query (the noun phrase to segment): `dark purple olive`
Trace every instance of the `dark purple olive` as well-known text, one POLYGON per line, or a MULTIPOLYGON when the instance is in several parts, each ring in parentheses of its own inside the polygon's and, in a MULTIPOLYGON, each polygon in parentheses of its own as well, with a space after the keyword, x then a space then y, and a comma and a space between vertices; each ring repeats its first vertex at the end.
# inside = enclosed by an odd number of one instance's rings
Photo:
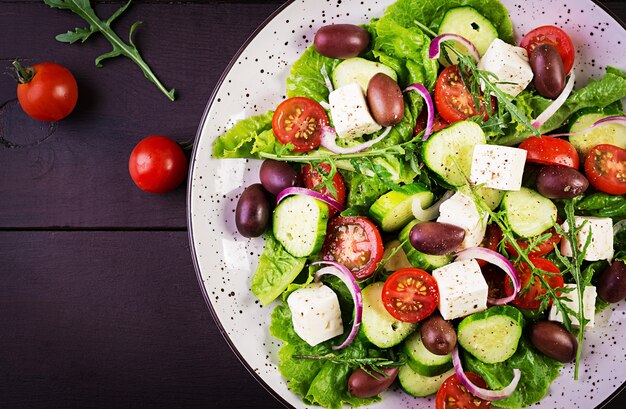
POLYGON ((589 183, 586 177, 575 169, 564 166, 549 165, 541 168, 537 175, 536 180, 537 191, 547 198, 554 199, 568 199, 573 198, 583 193, 587 190, 589 183))
POLYGON ((562 92, 566 84, 566 75, 562 59, 556 48, 550 44, 539 44, 530 53, 529 59, 531 68, 534 75, 534 85, 540 95, 550 99, 556 99, 562 92))
POLYGON ((261 183, 265 189, 274 195, 277 195, 286 188, 303 185, 299 172, 296 172, 288 163, 281 161, 277 161, 268 159, 263 162, 260 168, 259 174, 261 183))
POLYGON ((370 376, 367 372, 360 368, 354 371, 350 376, 348 380, 348 392, 353 396, 359 398, 367 398, 376 396, 388 389, 397 376, 399 369, 396 367, 391 367, 389 368, 382 368, 382 371, 387 375, 385 376, 369 368, 370 373, 375 377, 370 376))
POLYGON ((373 117, 377 123, 385 127, 394 125, 400 122, 404 115, 404 101, 401 90, 395 80, 383 73, 377 73, 369 80, 367 91, 367 100, 370 111, 373 117))
POLYGON ((432 353, 438 355, 447 355, 452 352, 457 342, 457 335, 452 325, 438 314, 434 314, 421 324, 420 331, 422 342, 425 348, 432 353))
POLYGON ((623 261, 615 260, 600 276, 597 288, 598 295, 604 300, 610 303, 615 303, 625 299, 626 297, 626 263, 623 261))
POLYGON ((262 185, 257 183, 246 188, 241 195, 238 201, 235 214, 236 225, 239 232, 242 236, 250 238, 260 236, 265 230, 269 221, 271 213, 270 203, 268 199, 268 195, 262 185))
POLYGON ((530 326, 529 333, 529 337, 534 346, 541 352, 550 357, 564 363, 572 361, 575 357, 578 344, 574 335, 566 329, 564 325, 559 322, 553 321, 537 321, 530 326))
POLYGON ((465 236, 465 229, 452 224, 435 222, 422 222, 413 226, 410 232, 409 238, 412 245, 415 249, 423 253, 433 255, 442 255, 454 252, 462 243, 465 236))
POLYGON ((321 27, 316 33, 314 40, 314 46, 317 52, 322 55, 331 58, 345 59, 357 56, 367 48, 370 40, 370 35, 368 31, 360 26, 349 24, 334 24, 321 27))

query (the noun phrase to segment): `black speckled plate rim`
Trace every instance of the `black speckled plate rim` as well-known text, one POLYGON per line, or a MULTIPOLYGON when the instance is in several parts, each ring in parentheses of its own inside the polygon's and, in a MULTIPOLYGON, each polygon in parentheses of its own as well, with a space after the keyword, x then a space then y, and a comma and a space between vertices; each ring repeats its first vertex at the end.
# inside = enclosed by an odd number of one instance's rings
MULTIPOLYGON (((213 307, 203 282, 202 276, 200 270, 193 238, 193 227, 191 209, 193 175, 193 171, 197 152, 197 144, 194 145, 189 166, 189 173, 187 187, 187 214, 188 236, 190 244, 190 250, 196 275, 203 297, 214 320, 221 334, 232 351, 242 364, 260 385, 278 401, 287 408, 294 409, 287 401, 264 381, 252 368, 237 349, 222 325, 213 307)), ((296 0, 289 0, 273 12, 249 37, 239 49, 233 57, 217 82, 204 110, 198 129, 196 133, 195 141, 199 140, 210 109, 213 103, 217 93, 234 64, 250 43, 265 27, 272 20, 296 0)), ((626 380, 624 383, 595 408, 600 409, 605 407, 626 388, 626 380)), ((593 2, 617 22, 626 30, 626 24, 613 12, 604 5, 595 0, 590 0, 593 2)))

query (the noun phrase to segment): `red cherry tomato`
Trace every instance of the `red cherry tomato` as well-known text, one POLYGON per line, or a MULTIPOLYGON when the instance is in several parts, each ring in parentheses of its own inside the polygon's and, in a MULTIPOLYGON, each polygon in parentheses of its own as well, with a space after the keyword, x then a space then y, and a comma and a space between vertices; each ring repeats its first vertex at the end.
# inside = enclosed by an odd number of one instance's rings
MULTIPOLYGON (((498 252, 500 244, 503 238, 502 232, 498 225, 494 224, 487 225, 485 236, 481 244, 482 247, 485 247, 496 252, 498 252)), ((477 259, 478 264, 481 268, 490 264, 481 259, 477 259)))
POLYGON ((388 277, 384 284, 382 292, 382 300, 386 310, 395 318, 404 322, 418 322, 431 315, 438 305, 439 295, 437 283, 435 279, 425 271, 417 268, 404 268, 396 271, 388 277))
POLYGON ((573 44, 566 32, 559 28, 554 26, 542 26, 537 28, 536 28, 524 36, 520 43, 521 47, 525 48, 528 54, 538 45, 545 44, 553 45, 559 53, 563 61, 565 73, 569 73, 574 64, 575 56, 575 52, 573 44))
POLYGON ((296 152, 304 152, 312 150, 320 145, 320 134, 323 126, 328 125, 328 118, 326 112, 320 104, 313 100, 305 97, 293 97, 284 101, 277 107, 272 119, 272 128, 275 135, 282 144, 293 144, 296 152))
MULTIPOLYGON (((471 409, 480 408, 485 409, 491 407, 491 402, 484 400, 473 395, 463 386, 456 374, 453 374, 443 382, 436 396, 436 409, 471 409)), ((486 384, 480 375, 470 372, 465 372, 465 375, 476 385, 486 389, 486 384)))
POLYGON ((147 192, 154 193, 164 193, 172 190, 179 186, 185 178, 187 173, 187 159, 181 147, 175 141, 163 136, 148 136, 137 144, 130 155, 129 164, 129 171, 132 179, 139 188, 147 192))
MULTIPOLYGON (((337 201, 342 204, 345 202, 346 196, 346 188, 344 180, 340 173, 336 172, 332 179, 332 185, 334 189, 334 194, 329 188, 323 184, 323 178, 319 171, 321 167, 322 174, 326 176, 330 174, 332 167, 326 163, 320 163, 320 164, 313 166, 307 164, 303 167, 301 172, 305 187, 316 191, 326 196, 334 198, 337 201)), ((331 216, 337 212, 335 208, 329 208, 331 216)))
POLYGON ((17 86, 17 96, 23 110, 30 116, 35 119, 48 122, 61 120, 72 112, 78 99, 78 89, 76 81, 72 73, 65 67, 52 62, 44 62, 25 69, 19 63, 15 63, 20 83, 17 86))
POLYGON ((539 137, 531 137, 522 142, 518 147, 527 151, 526 161, 546 165, 560 165, 578 169, 579 165, 579 157, 577 152, 572 144, 565 140, 548 136, 543 136, 539 137))
POLYGON ((626 195, 626 150, 614 145, 602 144, 594 147, 590 152, 585 161, 584 167, 586 176, 591 184, 597 189, 610 194, 617 195, 626 195))
POLYGON ((375 271, 377 263, 382 260, 384 250, 381 236, 375 225, 365 217, 343 217, 339 216, 331 220, 328 225, 326 238, 322 248, 322 259, 329 261, 336 261, 347 267, 358 280, 369 276, 375 271))
MULTIPOLYGON (((427 120, 427 112, 426 108, 423 108, 418 117, 416 121, 416 124, 413 132, 415 136, 422 132, 426 128, 427 120)), ((438 113, 436 113, 434 119, 432 130, 433 133, 445 128, 450 124, 442 118, 438 113)))
MULTIPOLYGON (((460 121, 479 114, 475 106, 473 97, 465 85, 456 65, 451 65, 444 69, 440 74, 436 82, 434 94, 436 107, 442 118, 449 123, 460 121)), ((486 111, 484 104, 482 104, 482 96, 478 98, 481 100, 481 113, 486 111)))
MULTIPOLYGON (((529 253, 529 256, 538 257, 549 253, 554 250, 554 246, 559 244, 562 238, 562 236, 556 233, 556 229, 553 227, 540 234, 542 235, 550 233, 550 236, 545 240, 536 244, 536 249, 529 253)), ((495 224, 492 224, 487 226, 486 240, 483 244, 483 246, 495 251, 498 251, 499 244, 503 239, 503 235, 500 227, 495 224)), ((518 239, 517 243, 523 251, 528 247, 530 238, 528 239, 518 239)), ((513 246, 509 243, 505 242, 506 251, 513 256, 517 256, 517 252, 513 246)), ((482 267, 481 259, 479 263, 482 267)))
MULTIPOLYGON (((521 263, 516 269, 521 285, 522 290, 512 302, 516 307, 527 309, 539 309, 541 305, 541 300, 536 298, 547 292, 538 277, 534 276, 534 280, 527 291, 523 293, 523 289, 527 286, 530 281, 532 273, 530 267, 525 263, 521 263)), ((564 281, 557 266, 548 260, 536 257, 529 258, 535 267, 552 274, 542 274, 549 286, 554 289, 564 287, 564 281)), ((505 279, 504 289, 507 296, 513 295, 513 287, 511 279, 507 276, 505 279)), ((552 305, 552 300, 550 300, 548 305, 552 305)))

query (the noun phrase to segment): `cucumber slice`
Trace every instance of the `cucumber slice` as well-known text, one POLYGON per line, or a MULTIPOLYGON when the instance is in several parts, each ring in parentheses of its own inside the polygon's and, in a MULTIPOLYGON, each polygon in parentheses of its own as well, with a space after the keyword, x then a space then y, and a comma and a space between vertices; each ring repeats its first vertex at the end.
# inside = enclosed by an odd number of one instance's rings
MULTIPOLYGON (((505 191, 497 189, 490 188, 485 186, 481 186, 476 189, 476 193, 482 198, 491 210, 495 210, 500 204, 504 196, 505 191)), ((472 197, 469 187, 466 185, 459 188, 460 192, 468 196, 472 197)))
POLYGON ((443 182, 449 186, 454 187, 465 185, 470 175, 473 153, 475 145, 482 144, 487 144, 484 133, 479 125, 470 121, 461 121, 453 124, 444 129, 432 134, 422 147, 422 157, 425 164, 429 168, 441 178, 443 182))
POLYGON ((416 329, 417 324, 398 321, 388 313, 382 302, 382 296, 383 282, 376 282, 371 284, 362 290, 363 308, 361 327, 364 334, 371 343, 381 348, 388 348, 397 345, 416 329))
POLYGON ((452 368, 452 355, 436 355, 429 351, 424 345, 419 331, 416 331, 403 342, 403 350, 408 358, 408 365, 417 373, 424 376, 433 376, 442 374, 452 368))
MULTIPOLYGON (((468 6, 450 9, 444 16, 438 31, 439 35, 448 33, 460 35, 470 41, 476 48, 482 57, 494 39, 498 38, 498 32, 491 22, 475 9, 468 6)), ((463 54, 468 55, 468 52, 465 46, 455 42, 454 48, 463 54)), ((459 59, 452 53, 448 53, 454 65, 459 59)), ((440 62, 445 66, 449 65, 447 59, 442 55, 440 62)))
POLYGON ((535 236, 542 233, 553 225, 557 219, 557 208, 551 200, 530 189, 522 187, 519 191, 510 191, 506 192, 502 201, 502 207, 505 212, 505 216, 511 229, 518 235, 525 238, 535 236))
MULTIPOLYGON (((569 136, 569 141, 577 150, 583 161, 594 146, 601 144, 611 144, 626 149, 626 127, 619 124, 606 124, 590 131, 575 135, 569 136)), ((597 121, 601 119, 612 115, 601 113, 589 113, 580 115, 570 126, 569 132, 579 132, 583 131, 597 121)))
POLYGON ((436 376, 430 377, 421 375, 414 371, 408 364, 402 366, 399 368, 398 377, 401 387, 405 392, 415 397, 425 397, 437 393, 444 381, 455 373, 453 369, 436 376))
POLYGON ((369 210, 370 215, 381 227, 383 231, 388 232, 400 229, 413 219, 412 204, 414 200, 420 200, 423 208, 428 206, 434 201, 434 196, 422 183, 415 183, 402 186, 385 194, 376 200, 369 210))
POLYGON ((457 332, 459 345, 479 360, 486 363, 497 363, 502 362, 511 357, 516 351, 522 332, 524 320, 520 311, 514 307, 504 305, 492 307, 484 311, 473 314, 462 320, 459 324, 457 332))
POLYGON ((276 208, 273 215, 273 232, 275 237, 289 253, 296 257, 305 257, 320 251, 325 238, 326 228, 329 216, 329 212, 328 205, 314 198, 304 195, 294 195, 283 200, 276 208))
POLYGON ((368 84, 371 78, 378 73, 383 73, 389 76, 395 81, 397 81, 397 73, 391 68, 381 63, 367 60, 359 57, 353 57, 345 60, 338 65, 336 67, 331 74, 331 79, 335 89, 353 83, 359 84, 366 95, 368 84))
POLYGON ((399 237, 400 242, 403 242, 403 249, 409 262, 414 267, 420 268, 429 272, 435 269, 448 264, 452 261, 453 257, 452 255, 431 255, 420 252, 411 245, 409 238, 411 228, 421 221, 414 220, 406 225, 401 231, 399 237))

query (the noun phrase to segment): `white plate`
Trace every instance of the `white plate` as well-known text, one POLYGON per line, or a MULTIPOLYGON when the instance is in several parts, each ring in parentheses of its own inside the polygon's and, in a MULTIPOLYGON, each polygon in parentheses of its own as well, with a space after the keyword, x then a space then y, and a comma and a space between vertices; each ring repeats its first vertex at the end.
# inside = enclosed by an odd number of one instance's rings
MULTIPOLYGON (((316 29, 331 22, 366 23, 373 17, 381 16, 392 0, 372 1, 349 0, 337 1, 299 0, 286 4, 261 26, 231 63, 210 99, 199 129, 192 160, 188 194, 189 229, 193 255, 202 291, 225 338, 242 361, 270 392, 284 403, 297 408, 307 407, 287 387, 277 368, 277 352, 281 343, 268 335, 269 319, 273 306, 262 308, 250 291, 250 280, 263 247, 263 239, 248 240, 237 234, 234 219, 236 202, 244 187, 257 182, 260 160, 214 160, 211 155, 213 141, 237 120, 272 109, 285 98, 285 80, 291 65, 312 41, 316 29)), ((626 71, 626 30, 600 7, 589 0, 504 0, 515 26, 517 38, 536 26, 554 24, 564 28, 570 35, 577 50, 575 70, 579 84, 585 84, 589 75, 600 75, 608 64, 626 71)), ((586 337, 580 381, 573 381, 572 365, 565 367, 540 405, 545 408, 592 408, 604 401, 626 381, 626 307, 623 303, 605 311, 596 321, 596 327, 589 331, 586 337)), ((374 408, 433 408, 432 399, 415 399, 403 393, 388 391, 374 408)))

